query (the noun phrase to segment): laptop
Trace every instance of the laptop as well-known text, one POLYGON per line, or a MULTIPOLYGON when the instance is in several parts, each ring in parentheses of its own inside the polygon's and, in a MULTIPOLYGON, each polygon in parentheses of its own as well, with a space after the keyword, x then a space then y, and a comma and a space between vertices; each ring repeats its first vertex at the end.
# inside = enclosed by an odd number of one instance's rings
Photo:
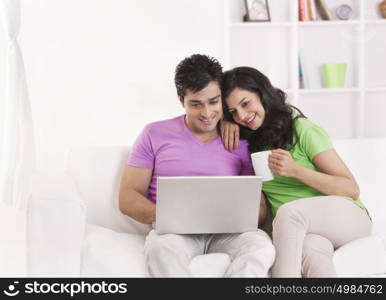
POLYGON ((157 234, 164 234, 168 233, 181 234, 237 233, 252 231, 257 231, 258 223, 262 182, 262 176, 191 176, 189 177, 158 177, 157 182, 157 197, 155 230, 157 234))

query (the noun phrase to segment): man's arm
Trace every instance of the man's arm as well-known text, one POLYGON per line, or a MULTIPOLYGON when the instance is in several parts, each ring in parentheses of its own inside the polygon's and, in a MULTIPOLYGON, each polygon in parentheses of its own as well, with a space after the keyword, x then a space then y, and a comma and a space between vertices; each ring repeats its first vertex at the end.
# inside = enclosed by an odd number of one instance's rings
POLYGON ((155 222, 156 214, 156 205, 146 197, 152 176, 153 169, 150 169, 127 166, 122 177, 119 195, 119 208, 122 213, 142 223, 149 224, 155 222))

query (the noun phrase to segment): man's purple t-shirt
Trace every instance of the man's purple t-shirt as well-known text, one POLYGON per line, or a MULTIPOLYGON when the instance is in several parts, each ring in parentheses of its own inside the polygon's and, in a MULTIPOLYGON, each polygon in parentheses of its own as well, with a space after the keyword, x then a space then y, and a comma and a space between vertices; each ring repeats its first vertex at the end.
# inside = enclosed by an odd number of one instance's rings
POLYGON ((157 176, 224 176, 253 175, 253 170, 247 146, 247 142, 242 140, 238 149, 231 152, 227 151, 224 147, 220 136, 215 139, 205 143, 197 139, 188 128, 185 122, 185 115, 171 119, 152 123, 147 125, 140 134, 134 144, 127 163, 128 165, 136 167, 153 169, 153 172, 148 193, 148 198, 155 204, 156 200, 157 176))

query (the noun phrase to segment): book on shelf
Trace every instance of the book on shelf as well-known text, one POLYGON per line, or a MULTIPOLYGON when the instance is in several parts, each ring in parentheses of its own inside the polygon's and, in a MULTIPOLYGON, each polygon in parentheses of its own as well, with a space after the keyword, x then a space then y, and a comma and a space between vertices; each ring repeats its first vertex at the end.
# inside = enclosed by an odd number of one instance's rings
POLYGON ((331 20, 333 19, 331 14, 326 4, 325 0, 315 0, 316 7, 319 14, 323 21, 324 20, 331 20))
POLYGON ((304 89, 305 88, 304 73, 301 60, 301 56, 299 52, 298 60, 299 66, 299 87, 300 89, 304 89))
POLYGON ((382 18, 386 19, 386 0, 383 0, 385 1, 379 3, 378 8, 379 8, 379 12, 382 18))
POLYGON ((317 20, 316 9, 315 3, 314 0, 308 0, 309 2, 309 13, 310 19, 311 21, 315 21, 317 20))
POLYGON ((299 21, 308 21, 310 20, 310 16, 309 11, 310 13, 309 6, 309 1, 307 0, 298 0, 299 17, 299 21))

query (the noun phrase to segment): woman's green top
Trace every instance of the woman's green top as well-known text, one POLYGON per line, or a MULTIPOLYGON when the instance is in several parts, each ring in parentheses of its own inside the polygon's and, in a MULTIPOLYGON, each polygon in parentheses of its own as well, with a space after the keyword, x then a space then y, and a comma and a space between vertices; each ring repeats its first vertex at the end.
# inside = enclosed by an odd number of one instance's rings
MULTIPOLYGON (((308 119, 299 117, 295 121, 295 129, 299 139, 295 146, 289 151, 294 161, 300 165, 313 170, 317 170, 317 167, 313 163, 313 159, 317 154, 330 149, 334 149, 330 138, 325 130, 308 119)), ((275 216, 280 206, 288 202, 298 199, 325 195, 309 186, 297 180, 292 178, 275 175, 275 179, 263 183, 263 190, 272 208, 272 215, 275 216)), ((360 199, 352 199, 345 196, 363 209, 366 209, 360 199)))

